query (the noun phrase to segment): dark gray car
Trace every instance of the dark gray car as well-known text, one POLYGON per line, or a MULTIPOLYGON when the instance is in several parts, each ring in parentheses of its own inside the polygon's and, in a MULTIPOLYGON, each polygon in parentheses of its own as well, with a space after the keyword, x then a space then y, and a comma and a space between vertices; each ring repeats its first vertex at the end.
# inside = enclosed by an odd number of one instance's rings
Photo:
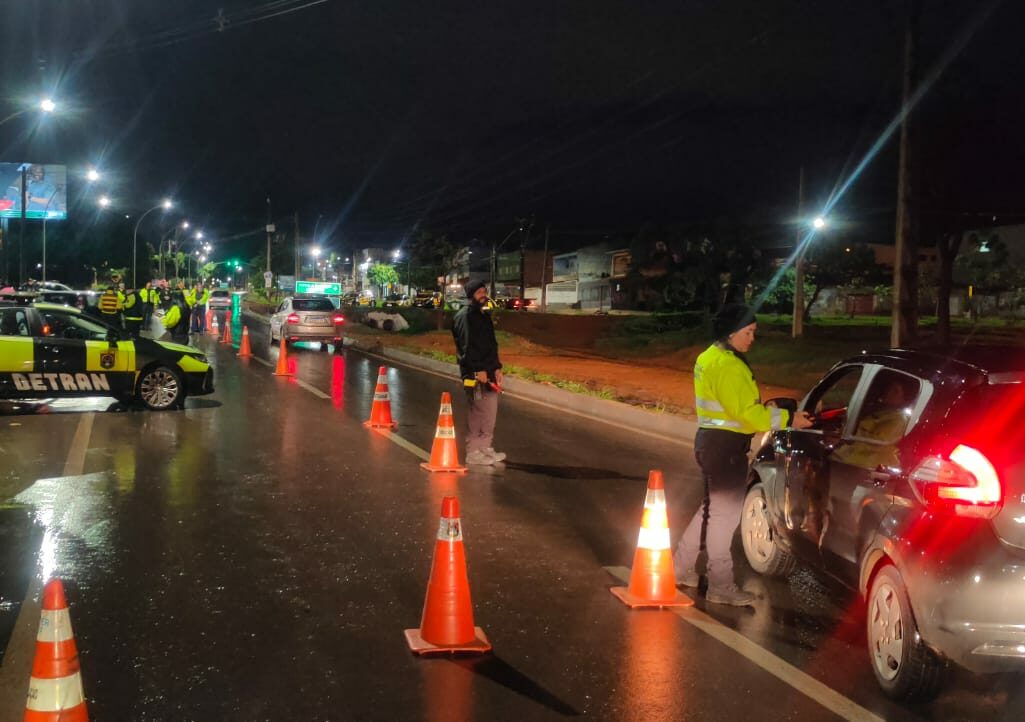
POLYGON ((787 575, 799 561, 814 566, 860 591, 865 600, 869 659, 880 685, 890 697, 927 700, 940 690, 950 661, 976 672, 1025 670, 1025 422, 1025 354, 1021 348, 976 348, 947 353, 899 350, 858 356, 836 365, 799 405, 817 416, 814 427, 804 430, 785 430, 769 434, 755 458, 741 522, 742 544, 751 567, 765 575, 787 575))

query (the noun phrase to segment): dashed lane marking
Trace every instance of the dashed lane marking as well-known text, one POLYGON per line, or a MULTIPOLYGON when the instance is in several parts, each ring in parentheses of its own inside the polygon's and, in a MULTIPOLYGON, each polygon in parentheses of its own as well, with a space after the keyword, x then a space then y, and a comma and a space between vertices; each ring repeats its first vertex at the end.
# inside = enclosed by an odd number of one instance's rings
POLYGON ((85 414, 81 417, 69 450, 62 476, 77 476, 83 473, 86 452, 93 424, 95 414, 91 412, 85 414))
MULTIPOLYGON (((670 610, 690 624, 734 650, 755 664, 843 719, 853 722, 884 722, 882 718, 861 706, 737 632, 722 624, 695 607, 677 607, 670 610)), ((629 583, 630 570, 624 566, 603 567, 610 575, 624 583, 629 583)))
POLYGON ((430 454, 426 451, 417 446, 411 442, 397 435, 388 429, 372 429, 372 430, 388 439, 397 445, 423 460, 430 461, 430 454))
POLYGON ((300 386, 321 399, 331 399, 330 395, 325 393, 308 383, 300 379, 296 378, 296 383, 300 386))

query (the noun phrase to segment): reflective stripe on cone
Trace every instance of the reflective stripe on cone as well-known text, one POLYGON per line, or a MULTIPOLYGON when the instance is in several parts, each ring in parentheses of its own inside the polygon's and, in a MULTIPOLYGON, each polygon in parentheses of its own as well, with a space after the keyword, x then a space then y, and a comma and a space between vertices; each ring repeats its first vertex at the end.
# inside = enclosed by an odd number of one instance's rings
POLYGON ((422 468, 429 471, 447 471, 459 473, 467 472, 467 467, 461 465, 459 460, 455 429, 452 412, 451 395, 447 392, 443 392, 441 399, 438 422, 429 461, 421 463, 422 468))

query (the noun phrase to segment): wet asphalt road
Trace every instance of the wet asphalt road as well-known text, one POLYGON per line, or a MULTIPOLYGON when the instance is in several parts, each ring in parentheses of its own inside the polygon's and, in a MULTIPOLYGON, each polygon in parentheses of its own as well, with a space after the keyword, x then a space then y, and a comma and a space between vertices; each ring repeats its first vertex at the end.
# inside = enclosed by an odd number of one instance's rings
MULTIPOLYGON (((201 338, 216 366, 217 394, 189 400, 183 412, 125 411, 105 399, 6 409, 0 419, 0 480, 21 493, 0 509, 0 700, 0 720, 19 720, 31 661, 17 646, 16 619, 41 574, 65 579, 91 720, 533 720, 580 716, 603 720, 759 719, 1020 720, 1025 712, 1022 678, 957 675, 939 701, 916 708, 889 703, 878 691, 868 665, 857 599, 806 571, 780 582, 749 575, 745 586, 763 596, 752 610, 699 605, 683 613, 626 610, 607 590, 615 581, 604 568, 631 564, 648 468, 665 469, 674 543, 700 498, 690 447, 628 433, 512 398, 502 399, 496 445, 510 456, 505 466, 458 476, 424 473, 414 452, 364 427, 381 361, 351 350, 336 354, 299 346, 290 355, 298 376, 277 379, 263 362, 235 359, 234 349, 201 338), (420 659, 409 653, 402 630, 419 624, 442 496, 455 494, 460 500, 476 622, 494 643, 494 654, 482 658, 420 659), (807 674, 805 678, 771 674, 786 663, 807 674)), ((457 430, 464 427, 464 407, 454 380, 395 365, 388 375, 398 436, 425 451, 431 448, 441 391, 453 391, 457 430)), ((278 350, 267 348, 265 327, 250 326, 256 356, 275 363, 278 350)))

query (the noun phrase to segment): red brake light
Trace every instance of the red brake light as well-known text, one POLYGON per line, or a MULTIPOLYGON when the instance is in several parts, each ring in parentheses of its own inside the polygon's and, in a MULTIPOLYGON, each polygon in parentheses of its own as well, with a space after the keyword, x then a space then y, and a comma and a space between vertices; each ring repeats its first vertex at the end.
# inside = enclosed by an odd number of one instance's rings
POLYGON ((340 314, 335 314, 333 318, 333 322, 335 325, 339 325, 343 323, 344 323, 344 316, 340 314))
POLYGON ((933 456, 926 459, 916 467, 909 477, 912 487, 921 502, 930 507, 948 510, 960 516, 991 518, 996 515, 1002 501, 1002 489, 999 476, 990 461, 979 450, 959 444, 949 455, 949 459, 933 456))
POLYGON ((294 313, 290 313, 285 320, 289 324, 300 324, 300 319, 298 314, 294 313))

